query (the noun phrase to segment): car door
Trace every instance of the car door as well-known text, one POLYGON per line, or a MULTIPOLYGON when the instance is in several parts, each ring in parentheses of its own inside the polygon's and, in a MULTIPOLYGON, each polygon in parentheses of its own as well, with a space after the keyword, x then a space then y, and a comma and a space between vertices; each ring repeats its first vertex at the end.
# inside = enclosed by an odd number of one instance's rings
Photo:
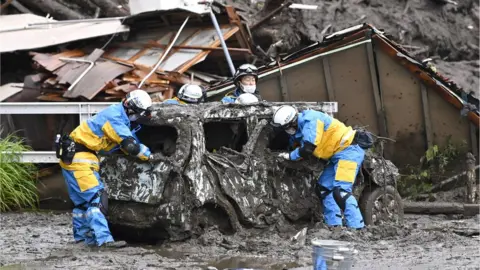
POLYGON ((191 137, 191 127, 183 123, 179 117, 170 119, 166 118, 160 123, 151 123, 143 125, 141 130, 137 134, 141 142, 148 146, 151 150, 154 156, 154 160, 146 162, 138 160, 138 158, 125 155, 118 151, 114 154, 105 158, 102 162, 101 171, 101 176, 108 187, 109 194, 109 198, 120 201, 129 201, 152 204, 157 204, 161 202, 165 187, 168 181, 172 181, 172 178, 181 174, 182 169, 190 155, 192 138, 191 137))

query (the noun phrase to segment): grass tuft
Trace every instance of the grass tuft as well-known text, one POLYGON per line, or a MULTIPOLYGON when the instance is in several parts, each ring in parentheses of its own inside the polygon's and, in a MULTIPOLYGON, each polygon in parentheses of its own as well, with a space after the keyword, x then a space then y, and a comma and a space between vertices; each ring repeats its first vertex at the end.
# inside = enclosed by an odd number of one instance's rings
POLYGON ((35 182, 37 169, 35 165, 31 163, 20 163, 20 153, 24 151, 31 151, 30 147, 24 144, 23 140, 12 134, 11 134, 0 140, 0 212, 4 212, 26 207, 35 209, 38 203, 38 197, 35 182))

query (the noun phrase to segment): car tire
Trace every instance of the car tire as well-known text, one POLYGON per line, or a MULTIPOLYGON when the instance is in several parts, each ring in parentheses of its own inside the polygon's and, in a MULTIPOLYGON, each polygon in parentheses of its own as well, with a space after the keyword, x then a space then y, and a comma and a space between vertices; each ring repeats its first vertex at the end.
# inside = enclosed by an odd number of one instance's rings
POLYGON ((366 187, 360 199, 360 208, 366 225, 380 225, 386 223, 392 223, 403 224, 404 216, 404 208, 402 199, 399 193, 393 186, 388 185, 384 187, 375 186, 373 187, 366 187), (388 199, 387 203, 389 207, 384 207, 384 196, 388 199))

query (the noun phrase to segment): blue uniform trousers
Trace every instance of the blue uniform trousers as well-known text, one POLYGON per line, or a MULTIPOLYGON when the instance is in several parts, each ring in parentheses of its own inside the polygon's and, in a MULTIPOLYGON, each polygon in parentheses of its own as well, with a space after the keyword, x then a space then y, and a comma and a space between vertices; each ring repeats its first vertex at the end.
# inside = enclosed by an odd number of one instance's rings
POLYGON ((325 168, 319 178, 318 183, 322 188, 324 211, 324 218, 327 225, 332 226, 342 225, 342 210, 347 224, 347 226, 353 228, 364 228, 364 222, 356 198, 351 194, 353 185, 365 155, 365 151, 357 145, 351 145, 332 156, 329 163, 325 168))
POLYGON ((110 232, 107 221, 104 215, 99 209, 98 204, 100 201, 100 196, 93 200, 92 199, 98 192, 104 188, 103 184, 100 179, 98 172, 92 170, 93 176, 97 178, 99 184, 97 186, 81 192, 79 188, 77 179, 75 178, 74 171, 67 170, 62 168, 62 172, 64 176, 68 189, 69 195, 75 206, 72 213, 73 217, 72 221, 73 229, 73 233, 75 241, 84 241, 88 245, 92 245, 94 244, 99 246, 107 242, 112 242, 113 238, 110 232))

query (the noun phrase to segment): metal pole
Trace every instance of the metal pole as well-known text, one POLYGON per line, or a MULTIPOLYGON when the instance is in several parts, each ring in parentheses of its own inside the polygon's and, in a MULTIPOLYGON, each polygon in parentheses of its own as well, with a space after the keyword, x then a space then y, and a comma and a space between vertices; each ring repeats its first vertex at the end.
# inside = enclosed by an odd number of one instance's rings
POLYGON ((40 25, 62 24, 82 23, 87 22, 101 22, 106 21, 121 20, 127 17, 112 17, 110 18, 104 18, 88 19, 68 20, 54 21, 44 22, 30 23, 28 24, 29 26, 40 25))
POLYGON ((225 42, 223 36, 223 35, 219 26, 212 8, 210 8, 210 16, 213 23, 216 29, 218 35, 221 42, 222 47, 229 66, 231 72, 233 77, 235 74, 235 69, 229 53, 225 42))
POLYGON ((80 80, 93 68, 94 64, 94 62, 92 61, 81 59, 77 59, 65 58, 61 57, 58 59, 65 61, 71 61, 78 62, 89 63, 89 66, 82 73, 70 86, 67 90, 67 91, 71 91, 80 80))
POLYGON ((166 51, 163 54, 161 58, 151 71, 143 78, 138 87, 140 89, 148 78, 155 72, 169 52, 175 43, 183 29, 189 19, 189 16, 188 16, 183 23, 177 33, 173 40, 170 44, 166 51))

